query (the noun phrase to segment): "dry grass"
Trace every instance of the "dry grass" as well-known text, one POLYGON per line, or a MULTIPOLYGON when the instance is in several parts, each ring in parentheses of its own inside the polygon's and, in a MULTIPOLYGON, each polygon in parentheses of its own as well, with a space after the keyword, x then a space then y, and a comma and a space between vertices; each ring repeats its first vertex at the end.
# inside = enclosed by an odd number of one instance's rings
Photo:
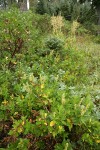
POLYGON ((73 22, 71 28, 71 35, 74 36, 75 36, 77 28, 81 25, 76 21, 78 20, 74 21, 73 22))
POLYGON ((64 25, 63 21, 63 17, 60 15, 58 16, 52 16, 51 19, 51 24, 53 28, 53 33, 55 34, 59 34, 60 31, 61 33, 62 28, 64 25))

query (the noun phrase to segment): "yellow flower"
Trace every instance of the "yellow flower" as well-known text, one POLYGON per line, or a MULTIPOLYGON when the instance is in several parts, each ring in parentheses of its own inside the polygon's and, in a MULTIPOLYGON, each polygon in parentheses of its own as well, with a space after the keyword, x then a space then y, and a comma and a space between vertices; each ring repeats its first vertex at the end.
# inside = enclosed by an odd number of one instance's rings
POLYGON ((21 95, 21 98, 24 99, 24 97, 25 96, 21 95))
POLYGON ((25 123, 25 121, 23 121, 22 124, 23 126, 25 123))
POLYGON ((20 133, 24 130, 21 128, 22 127, 18 128, 17 132, 18 130, 18 133, 20 133))
POLYGON ((59 130, 62 130, 62 126, 59 126, 59 130))
POLYGON ((52 128, 55 124, 55 122, 53 121, 52 122, 51 120, 50 125, 52 128))
POLYGON ((46 122, 43 124, 47 126, 47 123, 46 122))
POLYGON ((16 63, 18 62, 13 62, 14 65, 18 64, 16 63))
POLYGON ((39 118, 38 121, 41 121, 43 119, 39 118))
POLYGON ((100 140, 96 140, 96 143, 100 143, 100 140))
POLYGON ((41 89, 45 88, 44 87, 44 84, 41 84, 41 89))
POLYGON ((14 115, 18 115, 18 112, 15 112, 14 115))
POLYGON ((47 113, 45 113, 44 115, 45 119, 47 117, 47 113))
POLYGON ((5 99, 2 103, 2 104, 7 105, 8 101, 6 100, 5 99))

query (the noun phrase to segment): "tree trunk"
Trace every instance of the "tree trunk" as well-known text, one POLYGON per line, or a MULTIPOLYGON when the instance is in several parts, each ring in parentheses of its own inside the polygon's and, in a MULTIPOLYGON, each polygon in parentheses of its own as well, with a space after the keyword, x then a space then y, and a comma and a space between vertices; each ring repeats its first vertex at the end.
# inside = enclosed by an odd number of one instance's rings
POLYGON ((22 0, 24 1, 20 2, 20 8, 22 11, 26 11, 29 10, 29 5, 30 7, 29 3, 30 5, 29 0, 22 0))
POLYGON ((29 0, 27 0, 27 10, 29 10, 30 6, 29 0))
POLYGON ((4 0, 4 7, 6 10, 7 5, 6 0, 4 0))

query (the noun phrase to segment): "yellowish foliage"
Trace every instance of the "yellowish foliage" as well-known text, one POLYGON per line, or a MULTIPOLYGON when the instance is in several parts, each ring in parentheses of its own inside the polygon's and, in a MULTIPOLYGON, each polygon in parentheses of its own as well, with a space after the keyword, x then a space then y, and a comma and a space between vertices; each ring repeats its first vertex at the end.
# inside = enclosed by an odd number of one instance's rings
POLYGON ((74 35, 75 36, 77 28, 81 25, 76 21, 73 21, 71 28, 71 35, 74 35))
POLYGON ((52 122, 51 120, 50 125, 52 128, 55 124, 55 122, 53 121, 52 122))
POLYGON ((64 25, 63 21, 63 17, 60 15, 58 16, 52 16, 51 19, 51 24, 53 27, 53 33, 58 34, 60 31, 61 33, 61 30, 64 25))

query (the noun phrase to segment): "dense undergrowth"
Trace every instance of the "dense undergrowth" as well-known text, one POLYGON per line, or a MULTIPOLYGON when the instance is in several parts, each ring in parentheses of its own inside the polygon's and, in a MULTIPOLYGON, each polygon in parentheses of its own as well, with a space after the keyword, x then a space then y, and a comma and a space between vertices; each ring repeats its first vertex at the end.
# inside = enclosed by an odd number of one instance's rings
POLYGON ((0 12, 0 145, 1 149, 16 150, 54 150, 100 150, 100 136, 100 116, 99 111, 100 105, 99 101, 100 97, 99 84, 99 71, 100 67, 99 65, 100 45, 95 43, 89 38, 90 34, 80 24, 80 26, 75 23, 74 22, 72 27, 70 22, 64 21, 64 24, 59 27, 52 24, 49 16, 45 15, 42 16, 34 14, 30 12, 21 12, 17 10, 9 10, 0 12))

